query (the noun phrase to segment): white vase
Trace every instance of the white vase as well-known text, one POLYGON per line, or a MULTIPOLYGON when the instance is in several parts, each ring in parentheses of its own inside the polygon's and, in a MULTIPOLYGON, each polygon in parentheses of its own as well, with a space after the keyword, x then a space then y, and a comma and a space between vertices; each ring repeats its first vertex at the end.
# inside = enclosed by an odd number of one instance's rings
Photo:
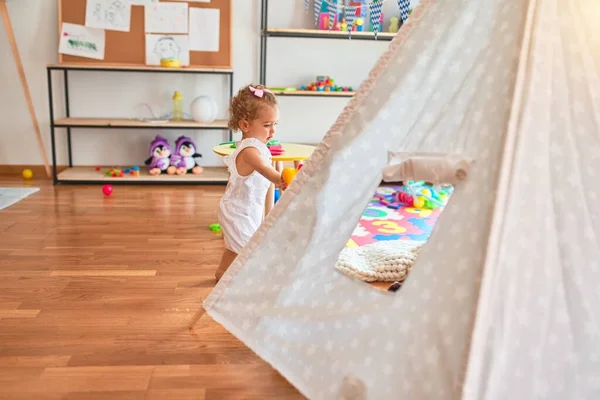
POLYGON ((216 119, 218 111, 217 105, 215 101, 211 97, 205 96, 199 96, 193 100, 190 106, 191 115, 194 121, 207 124, 212 122, 216 119))

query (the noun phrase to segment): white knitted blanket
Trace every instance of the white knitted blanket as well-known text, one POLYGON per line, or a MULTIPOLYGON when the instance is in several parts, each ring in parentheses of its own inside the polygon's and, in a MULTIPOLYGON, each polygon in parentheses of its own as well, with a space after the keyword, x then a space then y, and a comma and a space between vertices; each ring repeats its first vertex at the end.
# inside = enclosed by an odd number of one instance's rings
POLYGON ((418 256, 418 251, 425 242, 420 241, 398 240, 392 241, 382 241, 361 247, 349 248, 344 248, 341 253, 336 264, 336 269, 343 273, 366 282, 383 281, 400 281, 404 280, 418 256))

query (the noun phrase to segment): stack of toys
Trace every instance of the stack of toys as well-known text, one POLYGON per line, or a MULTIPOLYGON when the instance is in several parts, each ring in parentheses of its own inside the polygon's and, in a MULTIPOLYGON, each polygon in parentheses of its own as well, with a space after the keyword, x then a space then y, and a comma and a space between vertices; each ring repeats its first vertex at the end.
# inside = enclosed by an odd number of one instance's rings
MULTIPOLYGON (((332 14, 334 19, 331 30, 337 31, 347 31, 348 29, 347 23, 342 6, 344 2, 341 0, 330 0, 322 2, 318 16, 318 30, 330 30, 330 19, 332 14), (335 8, 330 15, 330 7, 335 8)), ((351 31, 359 32, 364 30, 364 26, 367 19, 368 0, 350 0, 347 5, 356 7, 355 17, 352 23, 351 31)))
MULTIPOLYGON (((362 32, 366 31, 371 32, 384 32, 384 13, 380 11, 379 18, 371 18, 369 7, 371 0, 328 0, 322 2, 319 10, 316 16, 316 23, 319 30, 362 32), (354 15, 350 16, 346 14, 351 7, 355 7, 354 15), (330 26, 330 19, 334 20, 330 26)), ((392 33, 397 33, 401 25, 400 14, 390 17, 388 31, 392 33)), ((413 9, 409 7, 408 14, 410 15, 413 9)), ((386 0, 374 0, 382 2, 386 0)))
MULTIPOLYGON (((140 167, 138 166, 133 166, 133 167, 121 169, 122 168, 111 168, 103 171, 103 172, 106 176, 115 177, 124 177, 125 174, 137 177, 141 176, 140 175, 140 167)), ((101 169, 100 167, 96 167, 96 171, 100 171, 101 169)))
MULTIPOLYGON (((284 154, 284 150, 282 145, 281 144, 278 140, 271 140, 266 144, 272 156, 276 156, 284 154)), ((229 145, 230 148, 235 149, 236 147, 236 142, 234 141, 230 141, 226 142, 220 143, 220 145, 229 145)))
POLYGON ((335 92, 349 92, 353 91, 352 87, 344 87, 335 85, 334 79, 333 79, 328 76, 317 76, 316 81, 312 82, 308 85, 304 85, 300 87, 300 90, 308 91, 335 92))
POLYGON ((272 156, 276 156, 281 155, 285 152, 284 151, 283 147, 278 140, 272 140, 267 143, 267 147, 269 150, 272 156))

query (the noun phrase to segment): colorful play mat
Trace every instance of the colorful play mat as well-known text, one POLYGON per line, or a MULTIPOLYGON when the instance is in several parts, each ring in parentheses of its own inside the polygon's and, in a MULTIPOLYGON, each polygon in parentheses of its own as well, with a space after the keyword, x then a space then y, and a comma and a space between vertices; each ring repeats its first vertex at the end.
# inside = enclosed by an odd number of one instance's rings
MULTIPOLYGON (((378 198, 374 196, 365 210, 357 226, 346 245, 349 248, 361 247, 383 241, 406 240, 424 242, 428 239, 436 223, 439 216, 443 210, 439 208, 431 209, 419 209, 403 206, 397 209, 390 208, 380 202, 378 198)), ((407 191, 403 186, 387 185, 378 187, 375 195, 389 195, 397 191, 407 191)))

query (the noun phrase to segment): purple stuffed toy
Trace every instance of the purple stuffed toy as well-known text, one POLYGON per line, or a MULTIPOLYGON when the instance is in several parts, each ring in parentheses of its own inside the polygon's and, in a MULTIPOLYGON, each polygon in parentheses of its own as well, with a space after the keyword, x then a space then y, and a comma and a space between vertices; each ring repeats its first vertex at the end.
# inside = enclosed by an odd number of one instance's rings
POLYGON ((166 172, 173 173, 169 171, 170 167, 170 159, 172 151, 168 141, 164 137, 157 135, 150 145, 150 157, 144 162, 148 166, 150 175, 158 175, 166 172))
POLYGON ((176 173, 179 175, 184 175, 189 172, 196 174, 202 174, 203 168, 197 164, 196 158, 203 156, 196 152, 196 144, 191 138, 184 136, 180 136, 176 141, 176 148, 174 153, 171 157, 171 166, 176 168, 176 173))

